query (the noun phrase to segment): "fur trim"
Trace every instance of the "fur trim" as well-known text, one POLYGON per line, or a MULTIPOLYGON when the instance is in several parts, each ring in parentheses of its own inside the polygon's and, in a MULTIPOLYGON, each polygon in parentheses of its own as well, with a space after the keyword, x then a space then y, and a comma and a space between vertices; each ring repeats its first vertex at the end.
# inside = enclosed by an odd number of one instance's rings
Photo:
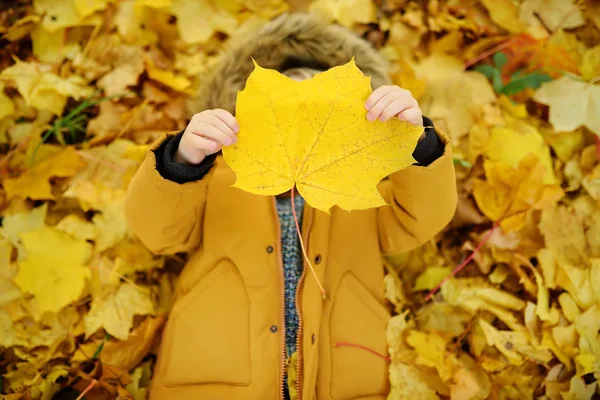
POLYGON ((193 114, 207 109, 222 108, 234 114, 237 92, 243 88, 248 77, 254 68, 251 57, 262 67, 279 70, 290 57, 306 59, 329 68, 346 63, 354 56, 357 65, 371 80, 373 88, 390 83, 387 62, 368 42, 359 37, 353 32, 341 26, 329 24, 314 15, 305 13, 284 14, 269 22, 250 36, 246 36, 243 41, 230 44, 230 49, 225 52, 212 74, 204 79, 198 94, 187 107, 193 114))

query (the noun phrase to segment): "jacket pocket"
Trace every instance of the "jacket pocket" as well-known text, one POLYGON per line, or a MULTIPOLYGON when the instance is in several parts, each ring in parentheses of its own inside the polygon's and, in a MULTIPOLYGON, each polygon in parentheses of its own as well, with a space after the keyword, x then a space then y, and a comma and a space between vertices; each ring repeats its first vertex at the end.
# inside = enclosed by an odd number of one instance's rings
POLYGON ((386 339, 386 325, 391 315, 384 305, 380 303, 352 273, 348 272, 342 278, 333 304, 330 322, 331 342, 331 397, 336 400, 344 400, 362 396, 386 395, 389 390, 388 367, 388 361, 366 350, 353 346, 339 345, 335 343, 347 343, 370 349, 382 355, 388 356, 388 351, 386 339))
POLYGON ((249 298, 242 278, 236 266, 226 258, 220 262, 195 286, 182 298, 174 304, 164 339, 166 348, 161 353, 166 358, 164 374, 165 386, 174 386, 213 383, 222 383, 236 385, 248 385, 251 379, 249 327, 249 298))

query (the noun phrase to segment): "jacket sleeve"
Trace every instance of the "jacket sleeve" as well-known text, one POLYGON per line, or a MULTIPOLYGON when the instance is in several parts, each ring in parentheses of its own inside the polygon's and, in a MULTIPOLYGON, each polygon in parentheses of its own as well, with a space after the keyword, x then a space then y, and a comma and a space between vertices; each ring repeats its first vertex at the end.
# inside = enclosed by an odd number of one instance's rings
POLYGON ((128 187, 124 204, 125 215, 130 228, 154 254, 172 254, 180 252, 187 252, 197 247, 201 243, 202 224, 208 184, 214 170, 212 158, 197 166, 173 165, 171 150, 178 136, 165 135, 153 143, 140 167, 133 177, 128 187), (182 179, 193 176, 197 179, 182 179))
POLYGON ((444 152, 427 165, 416 163, 391 175, 378 186, 383 197, 388 204, 378 209, 378 222, 380 241, 383 253, 389 255, 408 251, 423 244, 437 234, 452 220, 457 204, 457 191, 451 146, 448 139, 436 132, 432 126, 426 136, 434 133, 444 152))

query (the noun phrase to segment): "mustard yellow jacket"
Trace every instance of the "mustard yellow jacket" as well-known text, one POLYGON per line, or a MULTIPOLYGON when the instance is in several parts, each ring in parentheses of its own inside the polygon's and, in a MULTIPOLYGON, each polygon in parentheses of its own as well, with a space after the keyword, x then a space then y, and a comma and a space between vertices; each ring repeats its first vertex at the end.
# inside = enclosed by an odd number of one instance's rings
MULTIPOLYGON (((150 393, 151 400, 282 399, 285 342, 283 277, 278 220, 273 198, 253 195, 231 187, 236 177, 219 155, 210 171, 200 180, 182 184, 164 179, 156 169, 155 153, 151 150, 129 186, 125 209, 130 226, 148 248, 157 254, 190 253, 190 258, 179 279, 173 307, 164 331, 150 393)), ((385 331, 390 312, 384 300, 382 281, 384 274, 382 255, 407 251, 427 241, 450 221, 456 207, 456 189, 451 147, 443 137, 445 153, 429 166, 414 165, 391 175, 380 183, 379 190, 389 205, 376 209, 348 212, 333 207, 330 215, 305 206, 302 230, 308 253, 329 296, 324 301, 313 277, 308 273, 298 287, 297 302, 301 323, 298 351, 300 399, 305 400, 385 399, 389 391, 388 362, 360 348, 334 345, 343 342, 363 346, 388 355, 385 331)), ((327 26, 307 16, 293 15, 283 17, 271 23, 248 42, 256 46, 234 48, 221 64, 219 72, 208 79, 205 86, 220 89, 199 94, 196 107, 234 109, 235 94, 251 70, 245 61, 246 54, 253 54, 259 64, 277 66, 290 51, 323 62, 341 64, 354 55, 358 66, 372 74, 374 87, 387 82, 383 64, 373 49, 344 30, 327 26), (322 43, 317 48, 308 42, 317 36, 322 43), (304 47, 298 46, 293 39, 304 40, 304 47)), ((155 150, 164 142, 164 136, 151 146, 155 150)))

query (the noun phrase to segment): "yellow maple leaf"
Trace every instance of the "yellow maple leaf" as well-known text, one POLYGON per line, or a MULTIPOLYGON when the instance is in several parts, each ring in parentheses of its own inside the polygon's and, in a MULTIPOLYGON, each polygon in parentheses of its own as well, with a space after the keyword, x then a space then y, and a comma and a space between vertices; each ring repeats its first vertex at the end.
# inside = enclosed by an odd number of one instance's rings
POLYGON ((12 80, 16 83, 18 91, 25 100, 26 104, 32 106, 37 109, 50 111, 56 115, 61 115, 66 103, 68 96, 78 100, 92 95, 92 88, 88 86, 86 81, 80 76, 73 74, 64 79, 53 73, 48 71, 46 67, 40 64, 25 62, 15 59, 16 63, 5 69, 0 73, 0 76, 12 80))
POLYGON ((335 204, 345 210, 372 208, 386 204, 377 188, 377 184, 386 176, 414 163, 412 152, 423 129, 395 118, 385 123, 378 121, 367 121, 364 103, 372 91, 369 81, 352 61, 342 66, 335 67, 308 80, 297 82, 273 70, 265 69, 257 65, 248 79, 245 89, 237 95, 236 116, 241 127, 236 144, 223 149, 224 159, 238 176, 234 186, 258 195, 275 195, 288 191, 296 185, 298 191, 311 206, 326 212, 335 204))
POLYGON ((548 208, 555 204, 564 194, 559 185, 547 185, 543 183, 546 169, 534 154, 528 153, 519 163, 516 169, 501 163, 483 162, 487 180, 476 179, 473 183, 473 195, 480 210, 489 218, 495 221, 501 221, 501 226, 507 231, 519 229, 526 224, 526 214, 531 210, 548 208))
POLYGON ((600 114, 598 111, 600 108, 600 85, 579 81, 565 75, 558 79, 553 81, 544 83, 537 91, 533 97, 534 100, 550 107, 549 116, 549 121, 556 131, 573 131, 582 125, 586 127, 596 134, 600 136, 600 114))
POLYGON ((29 169, 16 178, 4 179, 4 185, 8 199, 18 196, 35 200, 49 200, 54 199, 54 195, 52 194, 49 179, 53 177, 70 177, 76 174, 78 170, 84 166, 84 162, 73 147, 67 147, 63 149, 57 146, 45 145, 56 148, 55 155, 35 164, 29 169))
POLYGON ((154 312, 154 307, 147 289, 141 286, 124 283, 118 287, 118 289, 102 297, 97 297, 93 299, 91 309, 84 319, 86 336, 87 338, 101 328, 105 329, 107 333, 121 340, 127 340, 129 336, 129 332, 132 326, 134 315, 152 315, 154 312))
POLYGON ((150 78, 163 84, 179 92, 183 92, 190 87, 191 83, 189 79, 182 75, 177 75, 172 71, 160 69, 155 67, 150 60, 147 60, 147 64, 146 69, 150 78))
POLYGON ((448 267, 430 266, 418 276, 413 287, 413 291, 428 290, 433 288, 447 276, 452 272, 452 268, 448 267))
POLYGON ((0 238, 0 307, 5 305, 22 296, 21 292, 17 286, 12 282, 17 273, 17 265, 11 262, 11 256, 13 248, 11 244, 5 239, 0 238))
POLYGON ((86 17, 98 11, 106 9, 109 4, 115 0, 74 0, 74 5, 78 13, 82 17, 86 17))
POLYGON ((553 250, 554 255, 560 264, 582 267, 588 265, 589 259, 588 248, 583 219, 572 207, 560 206, 546 209, 542 211, 539 228, 545 240, 546 246, 553 250))
POLYGON ((134 369, 134 370, 131 374, 131 378, 132 382, 125 386, 125 388, 133 398, 133 400, 146 400, 147 398, 148 387, 143 387, 143 383, 149 383, 152 372, 151 362, 146 362, 134 369))
POLYGON ((45 225, 45 221, 47 210, 47 205, 46 203, 29 211, 16 213, 11 215, 4 216, 2 229, 0 231, 0 236, 7 238, 18 250, 18 259, 22 259, 26 253, 25 249, 21 246, 21 234, 27 232, 41 228, 45 225))
POLYGON ((525 121, 514 118, 506 115, 507 127, 495 127, 490 130, 490 136, 483 154, 492 162, 503 163, 516 168, 526 155, 531 153, 537 156, 539 163, 544 167, 545 171, 543 182, 545 184, 555 184, 559 183, 554 173, 550 150, 543 137, 534 127, 525 121))
POLYGON ((21 234, 23 245, 27 252, 26 257, 19 262, 19 271, 14 280, 23 291, 31 293, 35 296, 41 313, 45 311, 58 311, 65 306, 78 299, 82 292, 86 280, 90 275, 90 271, 85 265, 91 254, 91 245, 84 241, 74 239, 67 235, 52 228, 45 227, 21 234))
POLYGON ((177 18, 177 26, 179 34, 184 42, 191 44, 204 43, 208 41, 215 32, 220 32, 228 34, 232 34, 237 27, 238 23, 236 18, 220 7, 219 2, 211 0, 173 0, 170 10, 177 18), (198 21, 203 21, 203 23, 198 23, 198 21))
POLYGON ((336 21, 348 27, 352 27, 355 24, 366 24, 376 22, 376 10, 375 6, 371 0, 316 0, 311 3, 309 10, 326 18, 330 21, 336 21))

